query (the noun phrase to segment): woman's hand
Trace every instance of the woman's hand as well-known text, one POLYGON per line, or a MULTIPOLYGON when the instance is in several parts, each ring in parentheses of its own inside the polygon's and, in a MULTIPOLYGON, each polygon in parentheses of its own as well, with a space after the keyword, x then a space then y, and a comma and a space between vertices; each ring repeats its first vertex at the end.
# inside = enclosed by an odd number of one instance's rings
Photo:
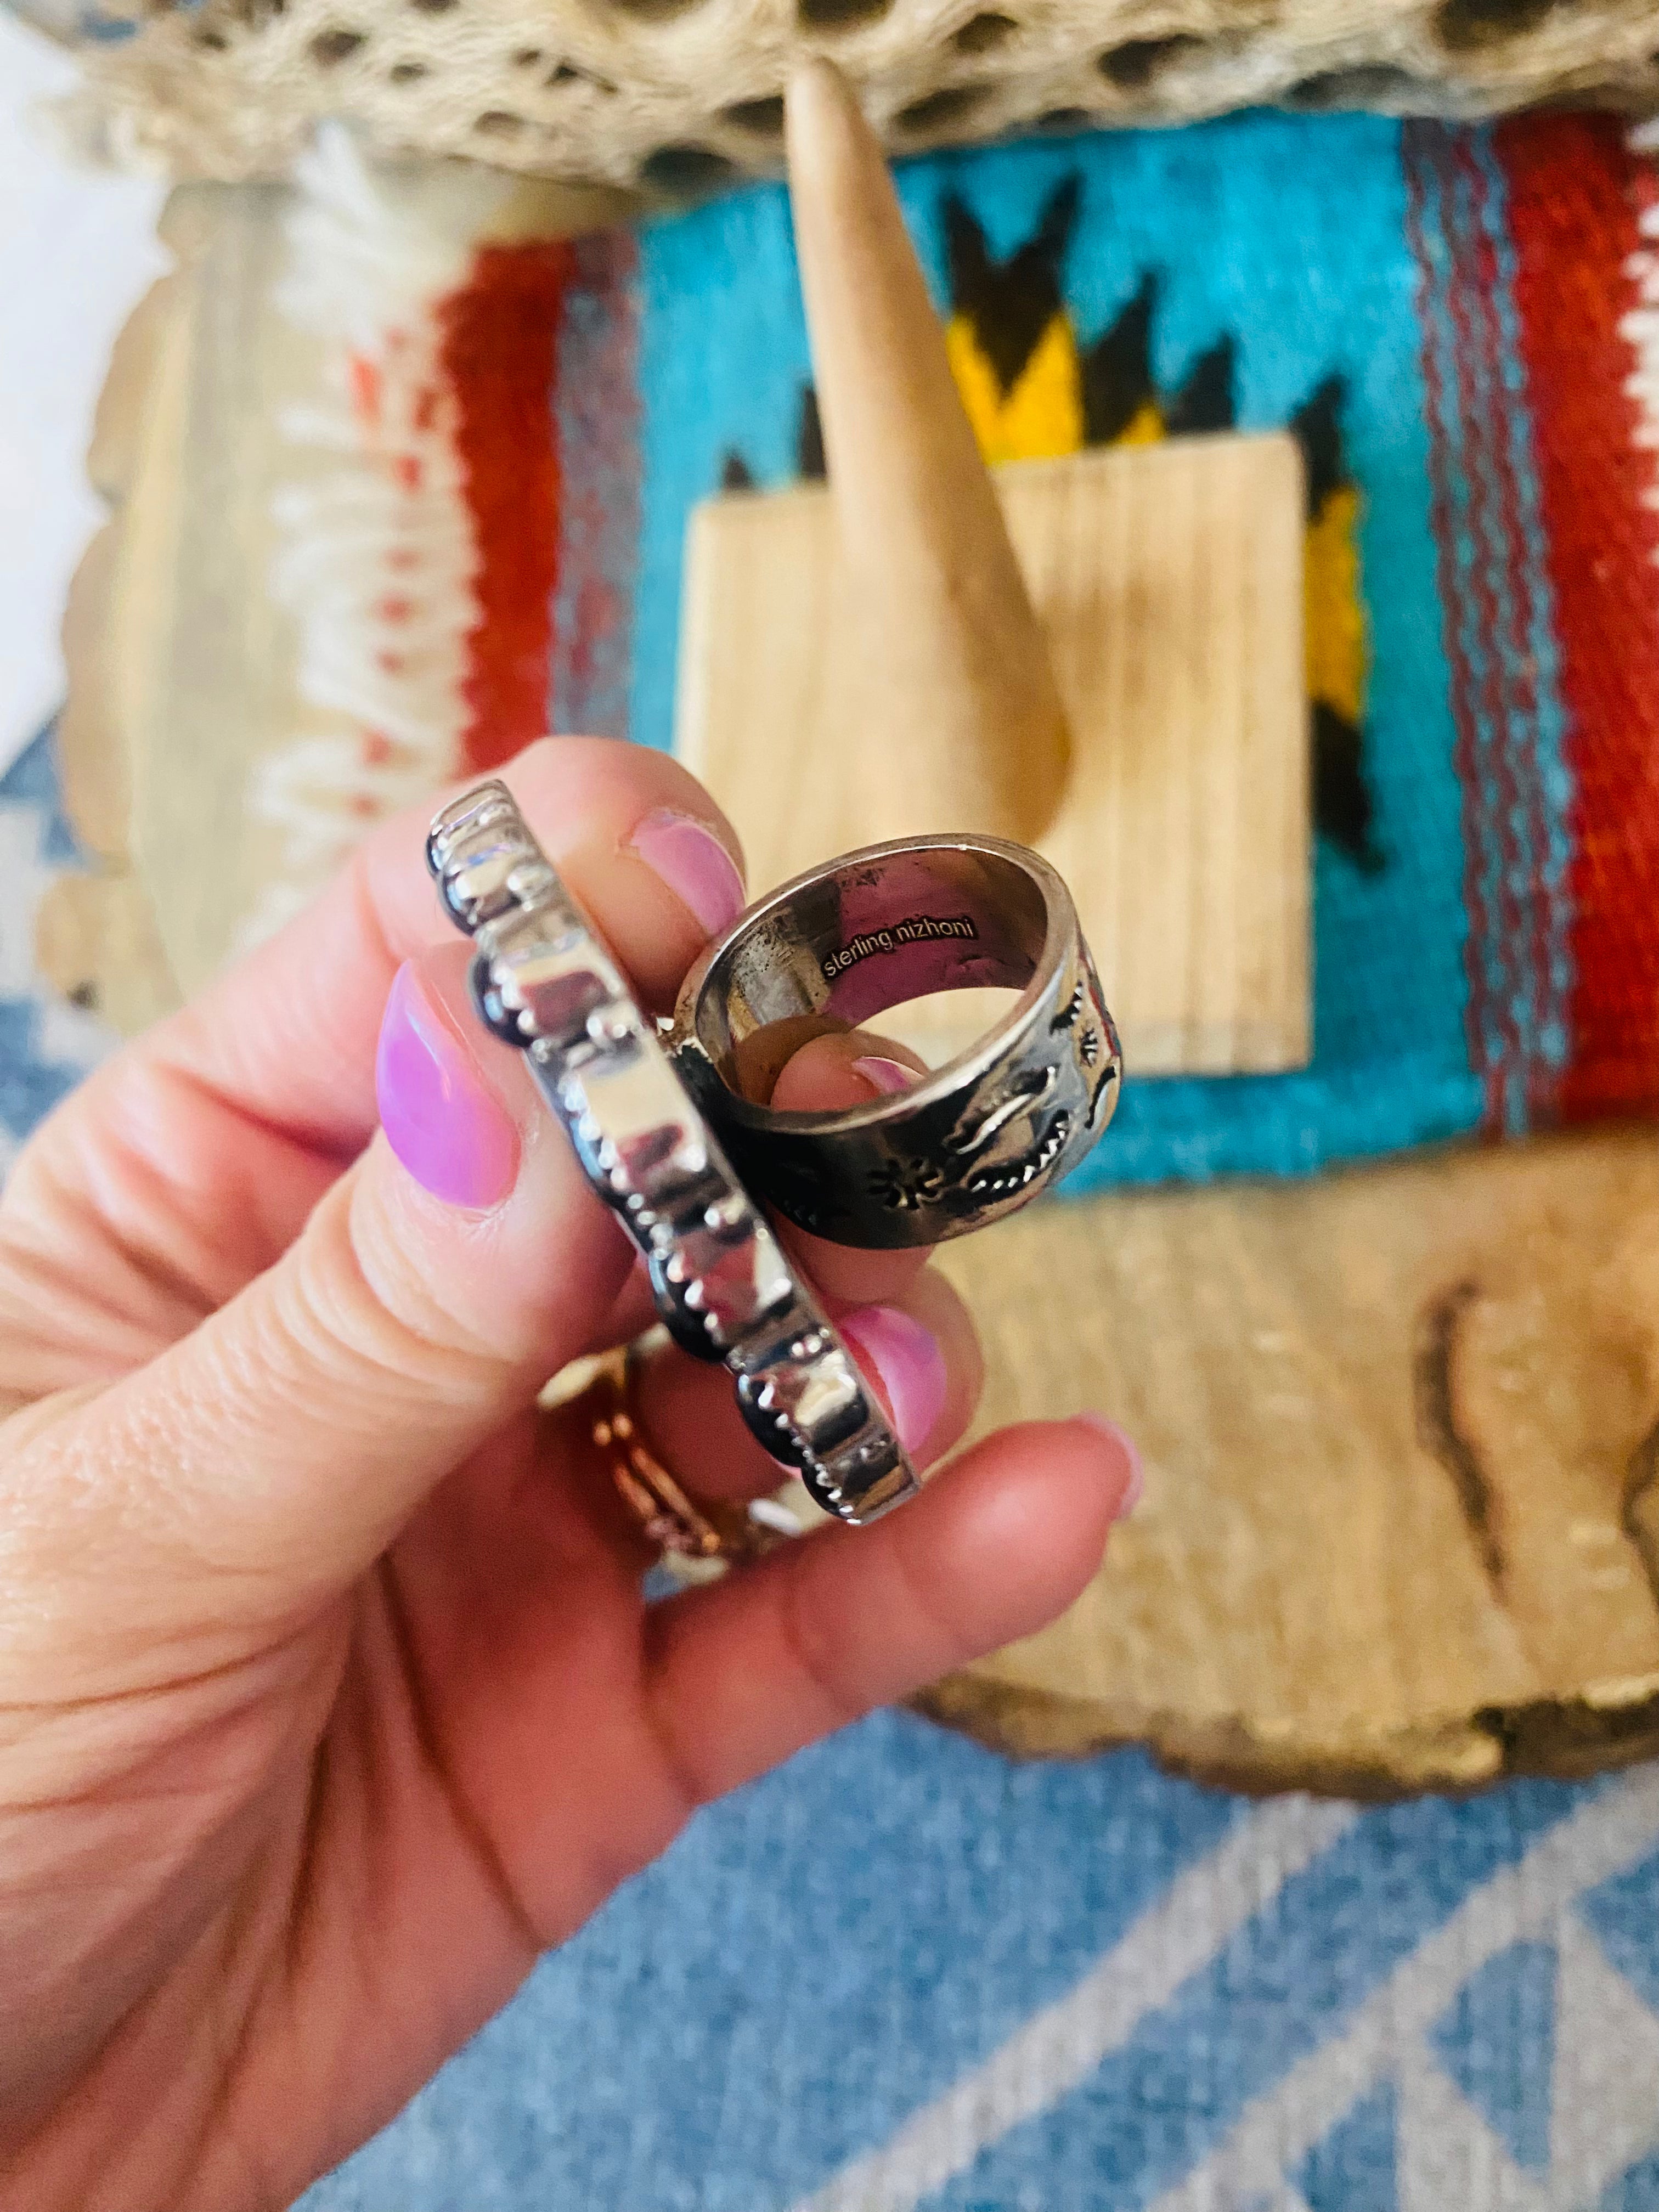
MULTIPOLYGON (((46 1123, 17 1162, 0 1212, 0 2204, 32 2212, 159 2212, 281 2205, 372 2133, 617 1884, 665 1847, 693 1810, 833 1728, 1047 1620, 1089 1578, 1133 1478, 1123 1440, 1082 1420, 1004 1431, 963 1455, 912 1505, 867 1531, 826 1530, 723 1581, 647 1608, 644 1551, 580 1421, 537 1411, 538 1389, 576 1354, 628 1340, 653 1318, 623 1235, 589 1190, 516 1055, 487 1038, 465 1007, 465 948, 440 922, 421 858, 425 810, 375 834, 332 891, 194 1005, 113 1060, 46 1123)), ((597 740, 535 746, 507 774, 529 820, 649 1002, 664 1006, 701 943, 742 903, 732 835, 701 788, 665 757, 597 740)), ((946 1285, 911 1255, 857 1254, 793 1240, 918 1462, 938 1460, 969 1422, 979 1377, 971 1326, 946 1285)), ((779 1478, 739 1423, 726 1377, 668 1352, 649 1362, 640 1401, 656 1452, 696 1492, 756 1495, 779 1478)), ((820 1039, 784 1072, 779 1099, 841 1104, 901 1079, 860 1040, 820 1039)))

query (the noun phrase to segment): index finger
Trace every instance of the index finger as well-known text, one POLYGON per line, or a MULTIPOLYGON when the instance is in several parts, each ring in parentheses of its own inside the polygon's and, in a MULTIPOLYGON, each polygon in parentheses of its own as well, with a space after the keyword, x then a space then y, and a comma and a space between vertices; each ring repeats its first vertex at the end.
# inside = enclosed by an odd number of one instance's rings
MULTIPOLYGON (((421 805, 371 833, 339 879, 268 943, 239 962, 196 1001, 117 1054, 41 1126, 15 1162, 0 1204, 0 1316, 15 1357, 0 1387, 22 1397, 127 1371, 223 1304, 285 1252, 340 1170, 363 1150, 376 1127, 375 1059, 382 1015, 398 966, 441 942, 461 943, 441 915, 423 858, 431 805, 421 805)), ((649 1003, 665 1003, 708 935, 732 921, 744 900, 735 836, 696 781, 667 757, 617 741, 567 738, 532 746, 505 770, 528 819, 649 1003)), ((501 1072, 508 1088, 528 1081, 516 1064, 501 1072)))
MULTIPOLYGON (((825 1111, 867 1104, 873 1099, 906 1089, 927 1073, 925 1063, 907 1047, 866 1030, 845 1029, 816 1035, 793 1054, 769 1090, 769 1103, 782 1110, 825 1111)), ((857 1249, 833 1243, 787 1223, 780 1223, 781 1234, 790 1250, 831 1304, 874 1304, 900 1300, 925 1265, 927 1252, 918 1248, 884 1250, 857 1249)))

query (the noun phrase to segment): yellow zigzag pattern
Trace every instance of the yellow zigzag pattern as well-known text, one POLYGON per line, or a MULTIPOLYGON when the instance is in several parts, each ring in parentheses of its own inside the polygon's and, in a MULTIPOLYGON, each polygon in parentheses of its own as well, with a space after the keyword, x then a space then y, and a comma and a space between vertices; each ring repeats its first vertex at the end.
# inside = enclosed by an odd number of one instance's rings
MULTIPOLYGON (((1057 313, 1045 328, 1025 368, 1006 394, 981 346, 972 317, 960 313, 952 315, 946 326, 947 351, 957 385, 981 450, 989 463, 1056 458, 1082 450, 1086 444, 1079 349, 1068 315, 1057 313)), ((1155 399, 1148 399, 1134 416, 1127 429, 1109 441, 1116 446, 1154 443, 1166 434, 1163 416, 1155 399)))
MULTIPOLYGON (((1083 354, 1067 311, 1052 313, 1011 384, 1005 387, 986 345, 975 313, 958 307, 946 322, 947 350, 956 383, 983 454, 992 463, 1060 457, 1081 450, 1087 444, 1083 354)), ((1359 492, 1350 482, 1311 482, 1304 563, 1304 612, 1307 684, 1310 700, 1327 708, 1356 732, 1364 719, 1368 678, 1368 643, 1362 595, 1358 530, 1361 509, 1359 492)), ((1148 376, 1148 392, 1119 431, 1103 441, 1114 446, 1152 444, 1169 434, 1166 411, 1148 376)))

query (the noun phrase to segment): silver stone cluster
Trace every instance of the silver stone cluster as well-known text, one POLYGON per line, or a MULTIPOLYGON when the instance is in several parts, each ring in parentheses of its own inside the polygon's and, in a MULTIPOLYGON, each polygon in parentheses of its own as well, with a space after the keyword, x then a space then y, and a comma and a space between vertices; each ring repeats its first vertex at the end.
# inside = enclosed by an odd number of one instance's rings
POLYGON ((796 1470, 822 1506, 849 1522, 866 1522, 915 1493, 918 1483, 877 1401, 742 1186, 616 965, 534 839, 506 786, 493 781, 469 793, 435 817, 427 852, 446 914, 477 943, 471 989, 480 1016, 495 1035, 526 1052, 535 1079, 596 1190, 615 1210, 645 1257, 659 1312, 686 1352, 730 1368, 747 1425, 772 1457, 796 1470))

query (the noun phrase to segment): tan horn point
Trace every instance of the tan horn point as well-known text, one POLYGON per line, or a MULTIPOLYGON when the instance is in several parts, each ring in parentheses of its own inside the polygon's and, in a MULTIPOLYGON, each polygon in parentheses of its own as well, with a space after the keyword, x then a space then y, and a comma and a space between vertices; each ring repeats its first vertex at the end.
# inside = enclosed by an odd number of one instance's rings
POLYGON ((860 687, 890 737, 895 772, 883 805, 883 835, 963 828, 1034 842, 1055 815, 1066 776, 1071 744, 1046 642, 1017 562, 996 494, 954 382, 944 340, 882 152, 843 75, 818 58, 793 74, 785 100, 790 188, 828 470, 853 607, 853 635, 867 665, 860 687))

